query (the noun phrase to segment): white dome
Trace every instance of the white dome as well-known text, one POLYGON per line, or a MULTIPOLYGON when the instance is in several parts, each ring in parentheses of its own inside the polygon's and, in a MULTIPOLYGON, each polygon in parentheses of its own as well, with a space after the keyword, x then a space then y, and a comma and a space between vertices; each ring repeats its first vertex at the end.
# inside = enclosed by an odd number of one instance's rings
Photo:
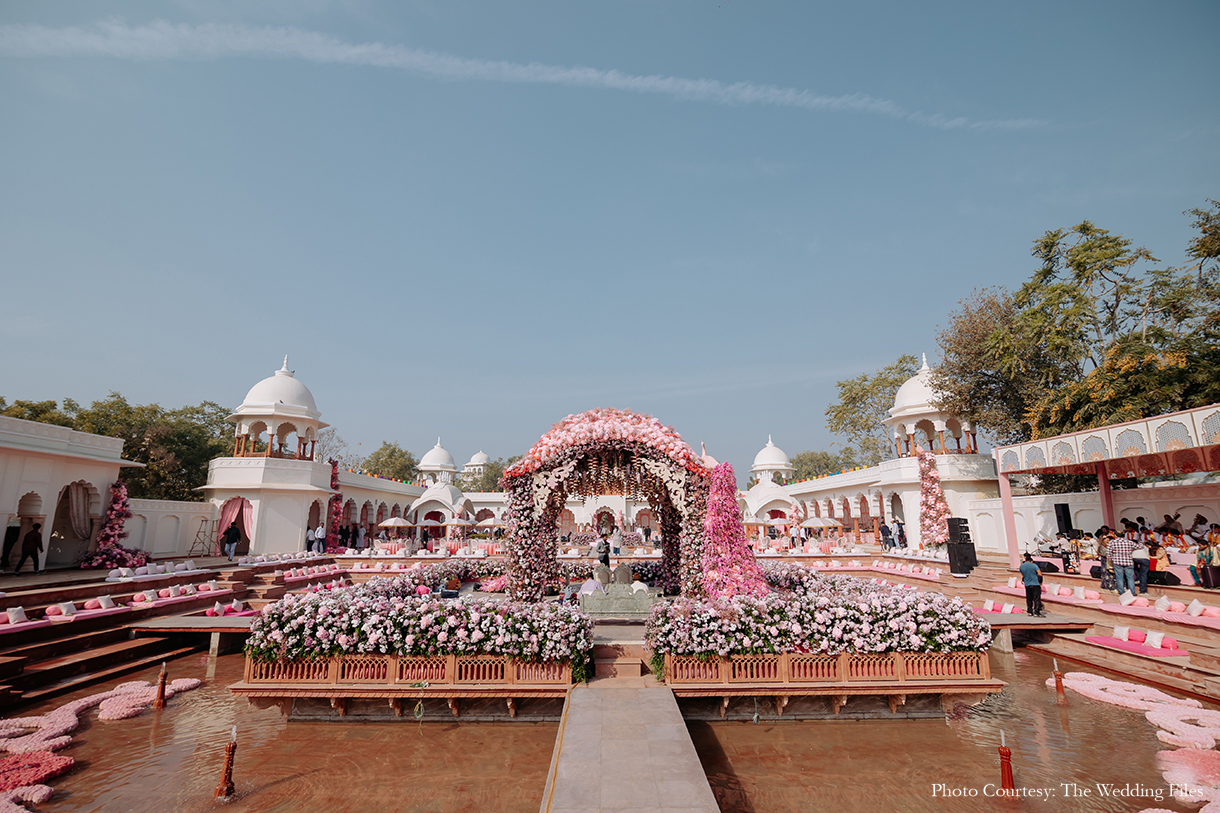
POLYGON ((284 366, 272 376, 261 380, 249 390, 242 403, 242 407, 283 405, 302 409, 314 415, 318 414, 316 403, 309 389, 300 381, 294 378, 294 372, 287 370, 287 357, 285 357, 284 366))
POLYGON ((932 403, 935 397, 935 393, 931 385, 931 371, 924 355, 923 364, 917 374, 903 383, 896 393, 893 407, 890 411, 892 415, 934 412, 938 411, 932 403))
POLYGON ((793 470, 788 457, 779 447, 775 446, 769 435, 767 445, 756 455, 751 472, 767 470, 789 471, 793 470))
POLYGON ((442 447, 439 438, 437 444, 423 456, 418 465, 419 469, 425 471, 445 471, 456 472, 454 457, 442 447))
POLYGON ((491 460, 489 456, 480 450, 468 461, 467 466, 474 466, 487 465, 491 460))

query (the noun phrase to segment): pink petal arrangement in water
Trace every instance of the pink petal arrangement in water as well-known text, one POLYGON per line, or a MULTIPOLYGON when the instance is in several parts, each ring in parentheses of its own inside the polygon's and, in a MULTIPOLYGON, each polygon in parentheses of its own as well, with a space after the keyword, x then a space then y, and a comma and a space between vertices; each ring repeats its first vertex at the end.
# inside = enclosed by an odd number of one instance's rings
MULTIPOLYGON (((1148 686, 1118 681, 1089 673, 1069 672, 1063 676, 1064 686, 1088 698, 1133 710, 1148 711, 1165 706, 1181 706, 1196 709, 1201 708, 1201 702, 1186 698, 1177 698, 1148 686)), ((1054 687, 1054 677, 1045 681, 1048 687, 1054 687)))
POLYGON ((1220 813, 1220 751, 1185 748, 1174 751, 1163 751, 1157 754, 1157 761, 1166 782, 1175 788, 1174 799, 1185 804, 1198 804, 1202 801, 1208 801, 1207 805, 1201 809, 1200 813, 1220 813))
POLYGON ((1162 729, 1157 734, 1158 739, 1168 744, 1185 748, 1210 749, 1215 747, 1217 738, 1220 738, 1220 711, 1215 711, 1174 705, 1152 710, 1145 713, 1146 720, 1162 729))

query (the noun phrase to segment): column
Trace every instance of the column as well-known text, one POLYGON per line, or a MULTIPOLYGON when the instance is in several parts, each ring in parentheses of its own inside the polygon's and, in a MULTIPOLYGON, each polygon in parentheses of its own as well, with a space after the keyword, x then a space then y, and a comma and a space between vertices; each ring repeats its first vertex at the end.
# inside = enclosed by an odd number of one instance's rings
POLYGON ((1110 482, 1105 461, 1096 462, 1096 467, 1103 519, 1103 524, 1111 528, 1115 528, 1115 517, 1110 482))
POLYGON ((1020 563, 1015 519, 1012 501, 1011 486, 1008 474, 1001 472, 998 476, 999 491, 1001 499, 1005 536, 1009 557, 1010 568, 1017 569, 1020 563))

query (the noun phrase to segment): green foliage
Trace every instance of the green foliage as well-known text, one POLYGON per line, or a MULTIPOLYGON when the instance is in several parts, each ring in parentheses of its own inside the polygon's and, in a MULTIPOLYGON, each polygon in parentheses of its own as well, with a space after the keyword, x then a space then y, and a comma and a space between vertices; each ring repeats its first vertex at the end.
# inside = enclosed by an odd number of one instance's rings
POLYGON ((891 443, 887 428, 881 422, 889 416, 897 389, 918 371, 918 360, 912 355, 901 355, 895 362, 871 375, 867 374, 837 382, 839 400, 826 409, 827 425, 830 431, 848 438, 858 465, 875 465, 890 455, 891 443))
POLYGON ((397 443, 383 442, 381 446, 367 457, 363 462, 362 467, 366 471, 397 480, 413 480, 417 478, 419 473, 417 460, 411 452, 400 447, 397 443))
POLYGON ((1213 403, 1218 400, 1216 347, 1220 329, 1220 205, 1212 199, 1210 209, 1190 209, 1198 235, 1186 249, 1193 263, 1183 268, 1152 267, 1157 261, 1147 249, 1134 247, 1131 241, 1084 221, 1071 229, 1051 230, 1035 241, 1032 251, 1040 266, 1015 294, 999 289, 977 292, 951 316, 949 327, 938 335, 943 361, 932 377, 943 409, 973 421, 1007 444, 1213 403))
POLYGON ((471 493, 490 492, 502 492, 503 488, 500 483, 504 470, 520 459, 522 455, 515 455, 506 459, 498 458, 486 464, 481 475, 476 476, 468 475, 463 475, 461 479, 461 486, 463 491, 471 493))
POLYGON ((830 474, 861 465, 855 455, 854 448, 843 448, 838 454, 827 451, 803 451, 791 457, 790 461, 795 470, 794 480, 799 481, 830 474))
POLYGON ((170 410, 155 404, 134 406, 118 393, 112 391, 108 397, 85 408, 66 398, 61 409, 54 401, 35 402, 17 401, 10 407, 0 400, 0 414, 64 426, 85 432, 124 439, 123 458, 145 464, 144 468, 123 470, 131 498, 194 501, 202 500, 204 495, 194 490, 206 483, 208 464, 213 458, 225 455, 231 447, 232 425, 225 421, 228 411, 212 402, 170 410))

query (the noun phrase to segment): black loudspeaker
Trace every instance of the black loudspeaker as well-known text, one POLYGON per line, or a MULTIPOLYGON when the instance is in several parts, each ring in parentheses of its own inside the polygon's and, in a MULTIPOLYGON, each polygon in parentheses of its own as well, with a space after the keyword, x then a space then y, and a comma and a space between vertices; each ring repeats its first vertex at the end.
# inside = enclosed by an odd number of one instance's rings
POLYGON ((978 563, 975 548, 972 543, 948 544, 947 549, 949 558, 950 572, 954 574, 969 574, 978 563))
POLYGON ((1058 503, 1054 505, 1057 524, 1059 533, 1068 534, 1072 532, 1073 528, 1070 509, 1069 505, 1065 503, 1058 503))
POLYGON ((956 544, 969 543, 972 541, 968 525, 968 521, 964 518, 948 518, 949 544, 956 544))

